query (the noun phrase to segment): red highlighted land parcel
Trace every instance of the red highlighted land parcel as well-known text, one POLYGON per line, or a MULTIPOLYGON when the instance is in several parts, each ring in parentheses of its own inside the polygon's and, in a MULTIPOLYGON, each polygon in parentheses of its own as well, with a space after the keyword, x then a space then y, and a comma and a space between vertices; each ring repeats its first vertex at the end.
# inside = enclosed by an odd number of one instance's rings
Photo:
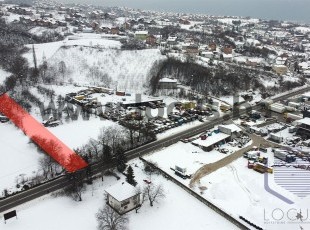
POLYGON ((78 155, 61 141, 40 123, 36 120, 16 102, 6 94, 0 95, 0 113, 6 116, 19 128, 34 142, 45 152, 48 154, 57 162, 69 172, 74 172, 87 166, 87 163, 78 155))

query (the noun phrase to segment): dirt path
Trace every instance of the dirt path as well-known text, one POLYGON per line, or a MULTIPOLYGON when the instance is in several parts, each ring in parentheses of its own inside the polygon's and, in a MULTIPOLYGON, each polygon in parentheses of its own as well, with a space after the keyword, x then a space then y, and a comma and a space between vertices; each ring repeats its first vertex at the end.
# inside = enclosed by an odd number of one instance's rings
POLYGON ((258 136, 254 134, 249 134, 249 136, 252 140, 252 144, 246 147, 239 150, 216 162, 207 164, 203 166, 194 173, 196 174, 193 175, 189 185, 192 188, 195 184, 197 182, 202 178, 207 175, 219 169, 228 165, 239 158, 243 156, 244 153, 250 150, 255 146, 272 147, 281 147, 281 146, 275 143, 266 140, 260 136, 258 136))

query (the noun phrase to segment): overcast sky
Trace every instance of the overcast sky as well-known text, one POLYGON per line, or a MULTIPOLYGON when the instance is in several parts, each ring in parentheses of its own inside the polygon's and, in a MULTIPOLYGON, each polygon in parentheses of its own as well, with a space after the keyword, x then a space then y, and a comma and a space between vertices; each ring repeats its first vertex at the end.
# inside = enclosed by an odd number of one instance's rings
POLYGON ((121 6, 125 6, 133 8, 146 9, 151 9, 165 11, 167 11, 197 13, 203 13, 217 15, 249 16, 262 18, 303 21, 310 22, 310 0, 192 0, 188 1, 178 0, 58 0, 62 2, 79 2, 90 3, 96 5, 121 6))

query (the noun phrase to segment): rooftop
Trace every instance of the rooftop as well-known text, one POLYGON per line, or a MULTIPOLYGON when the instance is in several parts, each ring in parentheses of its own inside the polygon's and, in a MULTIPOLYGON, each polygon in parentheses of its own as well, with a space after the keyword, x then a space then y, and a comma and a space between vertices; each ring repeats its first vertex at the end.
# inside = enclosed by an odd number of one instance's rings
POLYGON ((173 83, 178 81, 175 79, 167 78, 163 78, 158 81, 160 82, 166 82, 173 83))
POLYGON ((308 117, 298 120, 298 124, 302 124, 309 125, 310 127, 310 118, 308 117))
POLYGON ((108 194, 115 198, 116 200, 121 201, 125 200, 136 195, 137 193, 135 187, 126 182, 120 182, 116 184, 111 186, 105 190, 108 194))
POLYGON ((234 124, 229 124, 227 125, 219 125, 223 127, 231 130, 231 132, 240 132, 243 130, 236 125, 234 124))
POLYGON ((212 146, 212 145, 224 140, 225 139, 229 137, 230 137, 230 135, 222 133, 218 133, 218 134, 213 133, 211 136, 207 136, 207 139, 205 140, 201 140, 200 138, 192 142, 192 143, 196 144, 200 146, 207 147, 212 146))
POLYGON ((138 35, 147 35, 148 33, 148 31, 136 31, 135 34, 138 35))

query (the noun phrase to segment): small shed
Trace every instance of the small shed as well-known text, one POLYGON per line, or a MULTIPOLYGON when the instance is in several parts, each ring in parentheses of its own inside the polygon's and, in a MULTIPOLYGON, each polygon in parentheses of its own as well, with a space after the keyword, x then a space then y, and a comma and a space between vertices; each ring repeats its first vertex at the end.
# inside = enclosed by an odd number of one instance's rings
POLYGON ((162 89, 177 89, 177 80, 175 79, 165 78, 163 78, 159 80, 159 88, 162 89))
POLYGON ((140 206, 141 205, 140 194, 140 193, 136 191, 135 187, 126 182, 122 182, 114 185, 106 189, 105 191, 107 195, 107 201, 108 205, 112 207, 114 210, 120 214, 123 214, 128 212, 140 206))

